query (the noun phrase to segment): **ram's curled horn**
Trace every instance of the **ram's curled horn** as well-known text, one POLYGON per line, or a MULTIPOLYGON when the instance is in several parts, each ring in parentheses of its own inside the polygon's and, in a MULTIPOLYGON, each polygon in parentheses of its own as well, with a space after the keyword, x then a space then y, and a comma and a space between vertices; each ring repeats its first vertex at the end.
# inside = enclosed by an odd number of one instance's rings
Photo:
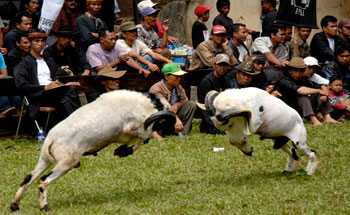
POLYGON ((161 127, 165 126, 168 127, 167 125, 172 126, 176 123, 176 116, 172 111, 166 110, 164 111, 160 111, 153 114, 149 117, 147 119, 145 122, 144 127, 145 131, 152 123, 156 122, 155 123, 152 128, 153 131, 157 131, 161 129, 161 127))
POLYGON ((197 107, 198 107, 202 110, 206 110, 205 104, 199 103, 197 100, 196 103, 197 107))
POLYGON ((207 111, 210 116, 214 116, 216 112, 216 110, 213 104, 213 103, 215 99, 218 95, 219 93, 217 91, 213 90, 208 92, 205 98, 205 106, 207 111))
POLYGON ((245 124, 243 128, 243 133, 246 135, 251 135, 249 124, 251 117, 252 114, 250 110, 244 109, 230 109, 232 110, 228 110, 217 115, 216 117, 218 121, 223 122, 222 124, 224 125, 228 123, 230 119, 230 118, 234 117, 243 116, 246 120, 245 119, 245 124))

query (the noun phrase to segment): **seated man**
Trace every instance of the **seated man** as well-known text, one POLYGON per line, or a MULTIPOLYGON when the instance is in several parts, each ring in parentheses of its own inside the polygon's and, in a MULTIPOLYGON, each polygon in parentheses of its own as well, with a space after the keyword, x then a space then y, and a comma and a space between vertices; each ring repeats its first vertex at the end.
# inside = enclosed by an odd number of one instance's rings
POLYGON ((323 31, 315 34, 312 39, 310 46, 311 55, 317 59, 320 63, 327 63, 333 60, 334 56, 334 52, 338 47, 342 47, 346 45, 346 43, 341 37, 337 35, 337 18, 333 16, 327 16, 323 17, 321 21, 321 26, 323 31))
POLYGON ((121 71, 117 71, 113 70, 113 68, 107 65, 99 71, 96 77, 94 87, 100 95, 104 93, 120 89, 119 85, 120 81, 119 79, 128 71, 125 70, 121 71))
POLYGON ((275 65, 281 67, 288 65, 289 61, 289 53, 285 46, 283 44, 285 40, 286 36, 286 28, 281 25, 275 24, 271 27, 270 32, 270 36, 260 37, 254 40, 254 41, 251 48, 250 47, 250 52, 260 51, 260 52, 264 54, 270 66, 271 65, 275 65))
POLYGON ((9 76, 13 76, 14 71, 14 67, 19 64, 22 60, 30 51, 31 47, 31 43, 28 38, 28 32, 24 31, 19 31, 17 35, 16 36, 16 44, 17 48, 13 49, 7 54, 6 61, 9 76))
POLYGON ((321 67, 318 63, 317 59, 311 56, 307 56, 309 57, 304 58, 304 62, 307 67, 304 73, 304 76, 308 78, 309 81, 313 81, 314 82, 321 85, 327 85, 329 84, 329 80, 325 78, 324 78, 316 73, 317 69, 321 68, 321 67))
POLYGON ((4 38, 4 48, 7 48, 9 52, 17 47, 16 45, 16 41, 17 35, 20 30, 25 31, 32 29, 32 15, 27 12, 21 12, 17 14, 15 18, 15 29, 12 30, 7 33, 4 38))
POLYGON ((61 117, 65 118, 77 109, 80 105, 76 89, 69 83, 62 85, 57 79, 60 74, 67 74, 64 70, 60 69, 55 63, 48 59, 43 58, 40 54, 44 47, 47 34, 41 30, 33 30, 27 35, 32 44, 30 53, 15 67, 14 72, 15 83, 19 91, 28 98, 30 104, 28 111, 30 118, 37 118, 40 106, 45 106, 45 105, 58 107, 61 113, 61 117))
POLYGON ((116 70, 128 70, 130 67, 134 69, 139 71, 139 73, 143 73, 146 78, 151 71, 144 69, 131 58, 122 47, 115 43, 117 38, 115 31, 111 31, 104 29, 99 32, 99 37, 100 43, 92 44, 88 49, 87 54, 86 52, 87 61, 91 66, 94 69, 98 72, 100 70, 105 66, 108 65, 116 70))
MULTIPOLYGON (((22 105, 21 98, 18 96, 0 96, 0 118, 9 116, 13 114, 19 115, 20 111, 21 103, 22 105), (17 111, 16 113, 16 109, 17 107, 17 111)), ((8 78, 8 73, 6 67, 5 61, 2 54, 0 52, 0 79, 7 78, 8 78)))
POLYGON ((168 39, 168 31, 170 27, 168 20, 165 20, 162 25, 163 29, 163 38, 160 37, 152 28, 156 23, 157 18, 159 10, 156 10, 151 7, 145 7, 141 12, 142 19, 142 23, 140 24, 140 28, 138 28, 138 39, 142 41, 150 48, 155 52, 160 54, 165 57, 169 59, 171 59, 171 54, 169 50, 167 48, 168 42, 167 37, 168 39))
POLYGON ((228 46, 231 51, 234 55, 235 57, 240 63, 244 61, 245 58, 249 56, 249 52, 248 49, 244 43, 248 35, 247 28, 246 30, 246 25, 241 23, 237 23, 232 26, 230 34, 230 37, 232 37, 229 42, 228 46))
POLYGON ((282 100, 287 104, 299 112, 300 115, 304 118, 308 118, 313 125, 323 125, 316 116, 320 112, 325 122, 329 123, 340 124, 329 115, 333 110, 328 100, 328 96, 329 92, 328 87, 323 85, 319 85, 315 83, 308 80, 308 78, 303 76, 307 66, 305 64, 303 59, 297 57, 292 59, 289 65, 288 70, 289 74, 281 79, 279 83, 279 89, 282 95, 282 100))
POLYGON ((137 60, 141 67, 145 69, 150 70, 153 72, 160 72, 159 67, 155 63, 157 62, 161 64, 167 63, 171 63, 172 61, 153 51, 144 43, 140 40, 138 40, 137 26, 132 22, 126 22, 120 25, 120 29, 122 38, 117 40, 117 44, 124 48, 127 53, 136 60, 137 60))
POLYGON ((343 80, 344 87, 344 91, 348 93, 350 92, 350 48, 348 47, 338 47, 335 51, 335 59, 331 61, 326 65, 324 66, 322 70, 322 74, 325 78, 329 79, 332 76, 340 76, 343 80))
POLYGON ((300 57, 304 58, 310 56, 310 48, 308 44, 307 40, 309 37, 311 32, 311 28, 302 27, 298 27, 298 29, 297 40, 295 41, 293 40, 289 42, 287 42, 288 47, 289 45, 290 52, 290 56, 291 58, 296 57, 300 57))
MULTIPOLYGON (((194 114, 196 109, 196 105, 193 101, 189 101, 183 88, 180 84, 182 76, 188 72, 186 72, 181 70, 181 67, 176 63, 169 63, 164 65, 162 69, 162 73, 164 74, 163 80, 156 83, 150 88, 149 92, 160 96, 166 99, 170 103, 172 111, 176 114, 175 132, 185 135, 189 134, 192 128, 192 122, 194 114)), ((164 138, 159 134, 156 132, 153 133, 153 138, 160 140, 164 138)))
POLYGON ((194 70, 208 67, 212 67, 214 63, 214 59, 217 54, 222 53, 226 54, 230 59, 230 66, 233 66, 237 64, 237 60, 233 54, 228 47, 228 40, 226 39, 226 35, 227 31, 224 27, 220 25, 215 25, 217 26, 214 26, 211 32, 211 37, 212 39, 203 42, 198 45, 196 52, 194 52, 192 56, 192 61, 189 70, 194 70))
POLYGON ((45 58, 50 59, 56 63, 58 67, 70 73, 70 75, 89 75, 91 67, 82 56, 80 56, 76 49, 72 46, 73 36, 74 34, 73 27, 69 25, 60 25, 54 33, 56 41, 54 44, 45 49, 43 54, 45 58))
POLYGON ((339 36, 346 42, 347 46, 350 46, 350 19, 348 18, 345 18, 341 19, 338 25, 338 28, 339 36))
MULTIPOLYGON (((202 80, 197 90, 198 103, 204 104, 206 95, 209 91, 214 90, 220 92, 230 88, 232 88, 232 82, 231 77, 227 76, 227 73, 229 69, 230 63, 230 58, 225 54, 217 54, 214 59, 213 67, 214 71, 205 76, 202 80)), ((211 134, 225 134, 222 132, 215 127, 209 116, 205 110, 201 110, 201 116, 202 120, 200 126, 200 132, 211 134)))

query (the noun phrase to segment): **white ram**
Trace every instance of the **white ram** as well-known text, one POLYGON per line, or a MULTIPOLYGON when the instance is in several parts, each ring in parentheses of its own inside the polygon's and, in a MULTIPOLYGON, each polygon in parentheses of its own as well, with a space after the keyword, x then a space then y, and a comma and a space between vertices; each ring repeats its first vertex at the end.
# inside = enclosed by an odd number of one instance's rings
POLYGON ((114 154, 122 157, 131 154, 142 145, 151 137, 152 131, 168 125, 174 125, 176 119, 174 113, 170 111, 170 106, 167 101, 152 94, 144 94, 137 92, 123 90, 119 90, 101 95, 97 100, 78 109, 67 118, 58 124, 49 132, 43 145, 38 163, 32 173, 26 176, 23 182, 18 190, 10 207, 12 211, 19 210, 19 203, 24 193, 31 183, 40 177, 41 174, 54 163, 57 163, 51 172, 41 177, 39 181, 39 205, 41 210, 49 210, 47 203, 47 186, 53 181, 57 179, 75 167, 79 166, 79 159, 84 155, 92 154, 97 155, 97 152, 110 144, 116 142, 124 144, 116 149, 114 154))
POLYGON ((288 161, 285 172, 294 172, 296 168, 299 158, 296 153, 294 148, 292 148, 287 144, 290 139, 294 147, 307 155, 309 159, 306 169, 308 175, 313 175, 318 163, 315 152, 308 147, 306 143, 306 130, 304 126, 303 121, 297 111, 290 107, 281 100, 269 94, 265 91, 257 88, 244 88, 242 89, 230 89, 220 93, 211 90, 206 96, 205 103, 205 108, 208 112, 215 126, 220 130, 226 132, 229 142, 238 148, 246 155, 251 156, 253 151, 252 146, 247 141, 250 135, 255 133, 261 136, 262 139, 269 138, 274 140, 274 149, 283 149, 288 155, 288 161))

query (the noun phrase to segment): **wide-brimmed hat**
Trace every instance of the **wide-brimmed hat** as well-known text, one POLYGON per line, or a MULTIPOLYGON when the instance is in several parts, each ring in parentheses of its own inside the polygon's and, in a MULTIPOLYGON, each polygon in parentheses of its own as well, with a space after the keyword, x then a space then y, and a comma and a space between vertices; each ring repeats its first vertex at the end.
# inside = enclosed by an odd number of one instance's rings
POLYGON ((108 65, 107 65, 101 69, 98 73, 96 77, 96 79, 103 79, 103 77, 105 77, 113 79, 117 79, 123 76, 127 71, 128 70, 116 71, 111 67, 108 65))
POLYGON ((142 10, 140 13, 142 17, 151 15, 159 12, 159 10, 157 10, 151 7, 147 7, 143 9, 142 10))
POLYGON ((224 62, 230 65, 230 59, 228 55, 224 54, 217 54, 214 59, 214 63, 217 64, 224 62))
POLYGON ((304 62, 306 66, 316 66, 321 67, 319 64, 317 59, 311 56, 307 56, 309 57, 304 58, 304 62))
POLYGON ((118 29, 122 32, 134 30, 138 28, 138 26, 136 26, 134 22, 130 21, 126 21, 128 22, 125 22, 120 25, 120 29, 118 29))
POLYGON ((202 16, 206 11, 213 9, 213 6, 208 7, 204 5, 200 5, 196 7, 194 11, 194 14, 198 16, 202 16))
POLYGON ((137 4, 137 8, 140 13, 144 8, 149 7, 153 7, 158 3, 154 3, 150 0, 146 0, 142 1, 137 4))
POLYGON ((181 76, 188 73, 184 71, 183 71, 180 66, 179 64, 175 63, 168 63, 163 66, 162 71, 163 74, 167 74, 167 75, 169 74, 174 75, 181 76))
POLYGON ((58 27, 56 32, 54 32, 52 33, 58 36, 61 36, 72 37, 77 34, 74 31, 73 27, 71 25, 63 24, 58 27))
POLYGON ((255 70, 254 67, 254 61, 257 57, 255 55, 254 57, 250 57, 242 62, 238 69, 240 71, 249 75, 257 75, 261 73, 261 71, 255 70))
POLYGON ((293 57, 288 66, 289 67, 291 68, 302 69, 306 68, 307 66, 305 63, 303 58, 297 57, 293 57))

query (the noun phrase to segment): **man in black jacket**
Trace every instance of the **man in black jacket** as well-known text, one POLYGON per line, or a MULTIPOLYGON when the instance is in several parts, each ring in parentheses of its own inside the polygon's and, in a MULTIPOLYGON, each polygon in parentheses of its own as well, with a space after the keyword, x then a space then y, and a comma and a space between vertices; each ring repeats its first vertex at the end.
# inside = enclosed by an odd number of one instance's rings
POLYGON ((67 74, 64 70, 60 69, 57 65, 49 59, 43 58, 40 53, 44 47, 47 35, 43 30, 33 30, 27 35, 32 44, 30 53, 15 67, 14 72, 15 82, 19 91, 28 98, 30 104, 28 111, 30 118, 37 118, 40 106, 53 106, 57 107, 61 114, 62 119, 66 117, 76 110, 80 106, 79 101, 75 87, 71 86, 73 84, 61 84, 57 79, 59 75, 63 74, 63 75, 67 74))
POLYGON ((323 17, 321 21, 321 25, 323 32, 322 32, 315 34, 312 40, 310 45, 311 55, 316 58, 319 62, 320 63, 327 63, 332 60, 334 59, 334 52, 337 47, 346 45, 345 41, 339 36, 337 34, 337 18, 333 16, 327 16, 323 17))

